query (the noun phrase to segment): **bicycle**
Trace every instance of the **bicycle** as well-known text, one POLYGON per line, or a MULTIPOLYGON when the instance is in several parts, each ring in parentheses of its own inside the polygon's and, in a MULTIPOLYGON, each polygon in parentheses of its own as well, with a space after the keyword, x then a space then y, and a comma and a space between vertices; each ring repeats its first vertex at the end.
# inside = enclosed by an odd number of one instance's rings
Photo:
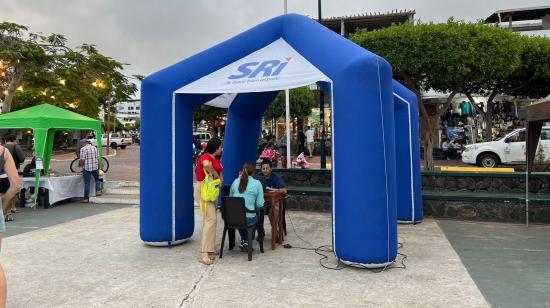
MULTIPOLYGON (((70 167, 71 172, 76 173, 81 173, 82 171, 82 166, 79 165, 80 159, 81 158, 77 157, 71 162, 70 167)), ((110 167, 109 161, 104 157, 102 157, 102 163, 101 170, 106 174, 109 169, 109 165, 110 167)))

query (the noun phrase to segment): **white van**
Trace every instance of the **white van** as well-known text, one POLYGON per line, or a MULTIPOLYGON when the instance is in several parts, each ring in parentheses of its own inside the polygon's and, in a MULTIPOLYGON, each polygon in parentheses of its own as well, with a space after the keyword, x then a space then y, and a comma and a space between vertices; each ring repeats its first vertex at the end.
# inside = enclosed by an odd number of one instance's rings
MULTIPOLYGON (((129 136, 125 135, 121 133, 116 133, 114 132, 110 134, 109 146, 114 149, 119 148, 124 149, 128 146, 133 144, 132 138, 129 136)), ((107 146, 107 134, 103 133, 105 134, 102 134, 102 146, 105 147, 107 146)), ((92 144, 92 145, 97 146, 97 140, 94 138, 90 140, 92 144)))
MULTIPOLYGON (((485 142, 468 145, 464 148, 462 155, 462 161, 469 164, 474 164, 481 167, 492 168, 496 167, 500 164, 525 164, 526 158, 525 128, 521 128, 514 131, 492 142, 485 142)), ((539 147, 542 147, 544 155, 546 160, 550 160, 550 127, 543 127, 539 141, 539 147)))

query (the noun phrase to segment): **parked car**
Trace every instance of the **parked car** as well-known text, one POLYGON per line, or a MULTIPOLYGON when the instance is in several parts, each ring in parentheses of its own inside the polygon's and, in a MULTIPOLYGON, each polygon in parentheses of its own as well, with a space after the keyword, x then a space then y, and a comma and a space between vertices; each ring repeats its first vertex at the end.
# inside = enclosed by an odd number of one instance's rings
MULTIPOLYGON (((474 164, 481 167, 492 168, 496 167, 501 164, 525 164, 526 158, 525 154, 526 150, 525 133, 525 128, 514 130, 514 131, 492 142, 485 142, 468 145, 464 148, 462 155, 462 161, 469 164, 474 164)), ((542 149, 547 161, 550 157, 550 127, 542 127, 541 136, 539 141, 539 145, 542 149)))
MULTIPOLYGON (((127 146, 132 145, 133 141, 132 142, 132 137, 123 135, 122 133, 111 133, 110 135, 109 142, 109 146, 114 149, 118 148, 125 149, 127 146)), ((107 146, 107 134, 103 134, 102 137, 102 146, 105 147, 107 146)), ((89 139, 92 143, 92 145, 97 146, 97 141, 95 138, 89 139)))

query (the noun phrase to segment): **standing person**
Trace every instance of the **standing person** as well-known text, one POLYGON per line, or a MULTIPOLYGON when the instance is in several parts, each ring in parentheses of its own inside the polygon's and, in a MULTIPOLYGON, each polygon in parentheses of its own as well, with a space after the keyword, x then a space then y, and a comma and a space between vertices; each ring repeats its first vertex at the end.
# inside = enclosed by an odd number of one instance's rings
MULTIPOLYGON (((12 134, 8 134, 10 135, 5 136, 4 141, 5 148, 8 149, 14 161, 17 172, 20 169, 20 165, 25 161, 25 156, 23 151, 17 142, 16 136, 12 134)), ((8 221, 12 221, 11 214, 9 213, 16 213, 16 203, 17 197, 15 196, 3 205, 3 209, 5 214, 8 221)))
MULTIPOLYGON (((222 171, 223 173, 223 167, 220 160, 216 157, 222 154, 222 144, 219 138, 213 138, 208 141, 203 154, 198 161, 195 173, 196 180, 194 194, 195 202, 200 203, 201 201, 201 191, 202 181, 204 181, 207 173, 215 179, 221 179, 223 183, 222 171)), ((215 249, 215 244, 217 217, 216 212, 217 207, 215 202, 206 202, 206 206, 203 217, 203 229, 201 241, 201 262, 208 266, 215 262, 209 257, 209 254, 214 255, 219 254, 215 249)))
POLYGON ((277 141, 279 148, 280 157, 281 163, 281 168, 286 168, 287 166, 287 151, 286 153, 287 147, 286 133, 283 129, 283 133, 281 136, 277 141))
MULTIPOLYGON (((264 201, 262 184, 257 180, 252 177, 254 174, 255 168, 252 163, 245 163, 241 174, 239 178, 235 179, 231 186, 230 193, 230 197, 241 197, 245 199, 245 204, 246 208, 253 211, 264 206, 264 201)), ((239 229, 241 240, 239 247, 242 251, 248 251, 248 238, 246 229, 239 229)), ((256 223, 258 218, 256 213, 250 213, 246 213, 247 224, 251 225, 256 223)))
POLYGON ((91 177, 93 176, 95 180, 96 193, 97 197, 101 195, 101 183, 99 175, 99 160, 98 149, 92 145, 90 139, 84 139, 80 141, 84 146, 80 150, 80 160, 79 162, 80 166, 83 166, 84 188, 84 198, 83 203, 89 203, 90 183, 91 177))
MULTIPOLYGON (((17 170, 16 170, 14 161, 9 151, 4 147, 0 145, 0 174, 6 174, 9 183, 9 187, 2 195, 0 199, 0 205, 4 203, 13 198, 20 187, 20 182, 17 170)), ((0 308, 6 307, 7 291, 7 283, 4 270, 0 263, 0 308)), ((6 229, 4 220, 0 220, 0 249, 3 236, 6 229)))
POLYGON ((15 135, 11 134, 10 134, 4 137, 5 146, 10 152, 14 161, 17 170, 19 171, 20 165, 25 161, 25 157, 24 153, 22 149, 18 143, 15 135))
POLYGON ((446 138, 441 141, 443 141, 441 147, 445 155, 446 160, 451 160, 452 158, 452 154, 453 150, 450 142, 446 138))
POLYGON ((303 131, 300 131, 298 134, 299 145, 298 146, 298 154, 305 152, 305 150, 306 136, 303 131))
POLYGON ((307 130, 305 134, 306 136, 306 140, 310 159, 313 155, 314 145, 314 131, 312 127, 308 126, 307 125, 307 130))

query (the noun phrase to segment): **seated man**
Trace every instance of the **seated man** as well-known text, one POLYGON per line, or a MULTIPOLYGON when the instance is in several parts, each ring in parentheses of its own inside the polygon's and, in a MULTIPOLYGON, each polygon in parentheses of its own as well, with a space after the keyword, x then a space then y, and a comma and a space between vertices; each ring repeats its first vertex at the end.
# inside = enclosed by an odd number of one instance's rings
MULTIPOLYGON (((276 174, 272 172, 272 163, 268 160, 263 160, 261 166, 263 174, 265 178, 267 191, 278 191, 286 194, 287 190, 284 182, 281 177, 276 174)), ((274 209, 275 213, 275 222, 271 221, 271 216, 270 216, 270 221, 272 225, 275 223, 275 230, 278 235, 278 215, 279 205, 277 204, 274 209)))

